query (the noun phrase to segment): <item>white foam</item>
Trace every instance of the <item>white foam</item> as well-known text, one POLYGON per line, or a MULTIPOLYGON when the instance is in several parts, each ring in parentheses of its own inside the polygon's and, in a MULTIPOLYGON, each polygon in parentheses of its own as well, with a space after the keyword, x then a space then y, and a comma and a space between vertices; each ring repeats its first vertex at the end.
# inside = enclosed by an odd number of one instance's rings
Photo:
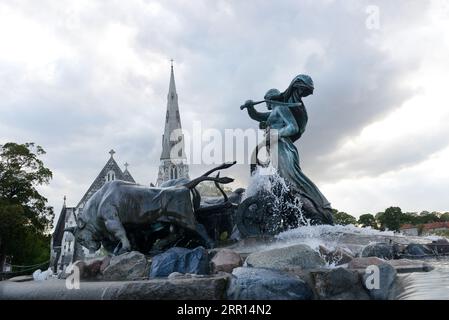
MULTIPOLYGON (((347 246, 340 238, 344 235, 350 234, 355 236, 359 235, 364 236, 395 236, 394 232, 390 231, 381 231, 373 229, 370 227, 363 228, 352 225, 311 225, 307 226, 303 226, 280 233, 275 238, 278 240, 277 247, 294 245, 299 244, 304 244, 319 252, 320 245, 322 246, 331 251, 332 251, 338 248, 354 255, 356 253, 347 246)), ((335 267, 335 261, 327 261, 327 267, 331 268, 335 267)))
POLYGON ((427 236, 423 238, 426 239, 427 239, 431 241, 436 241, 440 240, 445 239, 444 237, 435 235, 430 235, 432 236, 427 236))
POLYGON ((374 229, 370 227, 359 227, 352 225, 309 225, 307 226, 303 226, 283 232, 276 236, 277 239, 282 240, 291 240, 305 238, 322 238, 325 234, 326 236, 333 235, 337 236, 340 234, 357 234, 361 235, 384 236, 393 236, 396 234, 392 231, 382 231, 374 229))
POLYGON ((269 199, 271 202, 273 212, 280 212, 283 210, 290 210, 298 219, 300 225, 310 225, 310 219, 308 219, 303 215, 302 208, 302 203, 299 195, 297 194, 292 202, 286 202, 285 200, 287 195, 291 193, 290 187, 286 182, 284 178, 280 176, 275 168, 270 166, 266 168, 257 167, 255 172, 250 178, 248 187, 243 196, 243 201, 247 198, 265 193, 272 195, 269 199), (276 193, 272 192, 277 189, 276 193))
MULTIPOLYGON (((276 208, 279 208, 278 212, 283 208, 285 211, 285 206, 297 212, 300 227, 292 229, 282 232, 275 237, 276 242, 263 246, 265 250, 284 247, 299 244, 304 244, 319 252, 319 247, 323 246, 329 250, 334 250, 338 247, 349 252, 353 252, 340 240, 341 236, 350 234, 354 235, 373 236, 395 236, 394 231, 381 231, 367 227, 362 228, 352 225, 333 225, 311 225, 309 219, 306 219, 302 212, 302 204, 299 197, 295 199, 292 203, 286 203, 283 197, 290 192, 289 186, 283 178, 272 168, 258 168, 255 173, 251 176, 248 187, 242 199, 245 199, 265 192, 274 196, 269 198, 273 203, 273 211, 276 212, 276 208), (273 194, 273 190, 278 190, 277 195, 273 194)), ((335 262, 329 261, 327 267, 335 267, 335 262)))

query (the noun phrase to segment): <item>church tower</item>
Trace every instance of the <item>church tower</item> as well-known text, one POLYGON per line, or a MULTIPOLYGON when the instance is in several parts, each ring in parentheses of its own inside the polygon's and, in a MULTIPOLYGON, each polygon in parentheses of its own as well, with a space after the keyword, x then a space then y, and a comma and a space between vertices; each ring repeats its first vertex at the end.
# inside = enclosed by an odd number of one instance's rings
POLYGON ((184 139, 182 132, 181 122, 178 103, 178 96, 176 90, 173 66, 173 61, 172 59, 169 89, 167 99, 167 108, 165 120, 165 126, 164 133, 162 137, 162 151, 160 159, 160 163, 158 177, 156 184, 159 186, 164 182, 172 179, 185 178, 189 178, 188 173, 188 166, 186 162, 184 139))

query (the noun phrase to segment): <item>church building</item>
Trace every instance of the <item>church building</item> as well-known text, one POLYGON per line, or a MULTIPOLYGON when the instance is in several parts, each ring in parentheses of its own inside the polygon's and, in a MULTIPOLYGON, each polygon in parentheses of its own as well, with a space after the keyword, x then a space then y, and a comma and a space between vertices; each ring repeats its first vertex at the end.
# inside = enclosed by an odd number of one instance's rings
POLYGON ((109 159, 105 165, 79 202, 75 207, 66 207, 66 197, 64 197, 64 203, 54 232, 51 241, 51 266, 55 272, 63 271, 70 263, 85 257, 90 257, 95 255, 89 253, 87 249, 80 246, 75 243, 73 234, 64 231, 65 228, 76 226, 76 220, 75 215, 78 216, 82 213, 83 208, 92 195, 102 187, 107 182, 117 180, 122 180, 135 183, 135 181, 128 169, 128 163, 125 163, 125 171, 121 169, 114 158, 115 151, 111 150, 109 159))
MULTIPOLYGON (((68 232, 64 232, 65 228, 76 226, 76 217, 82 213, 83 208, 92 195, 102 187, 107 182, 117 180, 122 180, 136 183, 128 169, 128 164, 124 163, 125 171, 121 169, 114 158, 115 151, 111 149, 109 159, 105 165, 84 195, 75 207, 68 207, 66 204, 66 197, 64 197, 64 203, 51 240, 51 266, 55 272, 63 271, 70 263, 83 258, 89 258, 95 256, 95 254, 90 254, 87 249, 75 243, 74 236, 68 232)), ((171 68, 164 132, 162 138, 162 151, 160 159, 160 165, 156 184, 159 186, 164 182, 172 179, 183 178, 188 178, 189 169, 186 163, 185 149, 178 103, 178 97, 175 84, 173 65, 172 60, 171 68), (173 132, 179 132, 178 139, 174 141, 170 139, 173 132), (177 152, 172 152, 176 146, 177 152)))

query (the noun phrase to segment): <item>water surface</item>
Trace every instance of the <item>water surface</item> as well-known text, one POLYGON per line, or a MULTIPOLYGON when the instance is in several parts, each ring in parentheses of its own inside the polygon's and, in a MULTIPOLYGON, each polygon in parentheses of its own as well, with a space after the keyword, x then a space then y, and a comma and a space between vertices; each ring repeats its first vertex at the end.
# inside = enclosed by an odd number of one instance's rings
POLYGON ((445 257, 445 258, 425 260, 428 264, 432 265, 435 269, 429 272, 419 272, 401 275, 398 275, 398 282, 401 289, 397 297, 398 300, 449 300, 449 257, 445 257))

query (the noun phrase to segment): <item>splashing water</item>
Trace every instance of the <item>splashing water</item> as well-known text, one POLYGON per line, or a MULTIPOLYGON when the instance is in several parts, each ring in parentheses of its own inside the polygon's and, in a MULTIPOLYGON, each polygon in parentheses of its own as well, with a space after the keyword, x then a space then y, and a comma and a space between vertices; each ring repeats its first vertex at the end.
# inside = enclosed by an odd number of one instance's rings
POLYGON ((350 251, 359 250, 362 244, 357 242, 361 237, 366 239, 363 242, 365 245, 373 241, 382 240, 386 237, 395 237, 394 233, 390 231, 379 231, 369 227, 365 228, 361 228, 351 225, 347 226, 335 225, 311 225, 311 221, 303 215, 301 197, 297 194, 294 195, 289 185, 284 178, 279 175, 276 169, 272 167, 262 168, 258 167, 253 175, 251 176, 247 190, 243 196, 243 200, 252 197, 260 197, 262 201, 270 203, 269 211, 273 217, 269 222, 277 225, 273 227, 274 242, 265 247, 266 249, 298 244, 306 244, 318 252, 320 246, 324 246, 329 249, 333 250, 339 247, 350 251), (351 238, 359 238, 353 242, 351 238), (349 245, 345 244, 349 241, 349 245))
POLYGON ((381 231, 373 229, 369 227, 363 228, 357 227, 353 225, 311 225, 307 226, 303 226, 280 233, 275 238, 276 240, 289 245, 302 243, 309 245, 313 250, 318 250, 321 245, 331 250, 335 249, 338 247, 348 249, 353 252, 367 244, 381 240, 382 242, 386 238, 399 238, 391 231, 381 231))
POLYGON ((315 225, 305 226, 280 233, 277 238, 281 240, 289 240, 307 237, 319 237, 321 238, 329 236, 337 236, 343 234, 365 235, 370 236, 398 236, 392 231, 382 231, 374 229, 370 227, 357 227, 351 224, 352 225, 315 225))
MULTIPOLYGON (((275 236, 271 241, 257 241, 250 244, 243 244, 236 247, 237 251, 247 253, 285 247, 298 244, 304 244, 320 253, 320 247, 324 247, 329 251, 339 250, 357 256, 366 245, 378 242, 389 242, 406 244, 412 241, 418 243, 429 242, 425 238, 407 236, 390 231, 381 231, 367 227, 362 228, 352 225, 312 225, 310 220, 303 215, 301 197, 296 193, 292 192, 291 188, 284 178, 279 175, 275 168, 257 168, 255 173, 251 176, 247 190, 243 196, 243 200, 254 196, 262 202, 269 204, 268 209, 271 217, 267 223, 272 229, 270 234, 275 236)), ((335 267, 335 261, 327 261, 327 267, 335 267)))
POLYGON ((283 177, 282 178, 274 167, 270 166, 265 168, 258 167, 255 172, 250 178, 249 185, 243 197, 243 200, 250 197, 259 197, 267 207, 270 214, 270 221, 276 225, 273 228, 274 233, 287 230, 293 227, 294 228, 300 225, 310 225, 310 220, 305 217, 302 210, 302 202, 299 194, 292 191, 290 186, 283 177))

